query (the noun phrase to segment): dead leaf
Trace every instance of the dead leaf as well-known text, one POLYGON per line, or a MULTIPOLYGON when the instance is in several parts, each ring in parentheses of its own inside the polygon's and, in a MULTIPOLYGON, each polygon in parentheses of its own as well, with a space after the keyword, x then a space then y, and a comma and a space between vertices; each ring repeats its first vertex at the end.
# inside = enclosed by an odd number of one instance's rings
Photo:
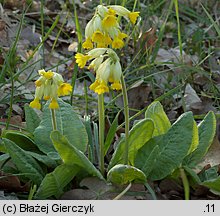
POLYGON ((185 100, 186 107, 186 111, 189 111, 193 109, 198 110, 202 108, 202 102, 201 100, 198 96, 196 92, 189 83, 188 85, 187 83, 185 90, 184 98, 185 100))
POLYGON ((109 184, 108 185, 105 181, 98 179, 100 178, 94 177, 89 177, 84 179, 80 182, 80 186, 82 187, 86 187, 97 194, 101 195, 102 194, 107 193, 105 192, 109 191, 113 189, 113 186, 109 184))
POLYGON ((14 174, 8 174, 7 172, 7 174, 1 171, 0 172, 0 188, 10 192, 29 192, 30 187, 30 183, 26 183, 26 184, 22 186, 20 181, 18 177, 13 175, 14 174))
POLYGON ((210 165, 212 167, 220 164, 220 143, 217 137, 217 135, 214 139, 214 140, 210 148, 205 156, 202 161, 202 162, 198 164, 198 167, 204 167, 208 165, 210 165))

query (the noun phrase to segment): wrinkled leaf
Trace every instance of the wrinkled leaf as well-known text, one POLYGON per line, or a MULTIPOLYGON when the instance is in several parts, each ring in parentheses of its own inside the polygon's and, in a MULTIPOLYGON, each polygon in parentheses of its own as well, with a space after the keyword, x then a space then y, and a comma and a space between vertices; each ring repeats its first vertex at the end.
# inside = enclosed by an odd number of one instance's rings
MULTIPOLYGON (((85 127, 81 121, 76 113, 74 112, 72 107, 68 104, 59 99, 58 103, 59 103, 60 108, 56 110, 56 117, 58 130, 68 139, 70 144, 78 149, 83 152, 85 152, 86 148, 87 148, 88 138, 85 127)), ((52 130, 51 110, 49 108, 48 109, 49 103, 46 104, 44 108, 42 120, 40 124, 36 129, 34 133, 34 138, 36 143, 41 151, 45 153, 45 154, 53 152, 57 152, 56 151, 50 138, 50 134, 52 130)))
POLYGON ((219 193, 220 191, 220 175, 218 178, 206 181, 201 184, 209 188, 214 192, 215 192, 215 191, 219 193))
POLYGON ((107 175, 107 180, 115 184, 123 185, 126 184, 133 182, 144 183, 146 182, 146 177, 144 173, 140 170, 132 166, 119 164, 110 169, 107 175))
POLYGON ((3 133, 2 137, 6 138, 12 141, 18 146, 24 150, 31 151, 39 152, 39 150, 33 141, 34 140, 31 140, 28 136, 21 132, 12 130, 7 130, 3 133))
POLYGON ((57 198, 63 194, 63 190, 66 185, 73 179, 80 169, 78 166, 73 166, 65 164, 61 164, 52 172, 46 175, 39 187, 35 196, 35 199, 44 199, 48 198, 52 196, 56 196, 57 198))
POLYGON ((194 151, 197 147, 199 143, 199 138, 198 129, 197 125, 195 121, 193 121, 193 126, 192 131, 193 129, 192 137, 193 135, 192 140, 192 142, 189 150, 188 153, 189 154, 194 151))
MULTIPOLYGON (((129 157, 129 162, 132 166, 134 163, 134 159, 137 152, 149 139, 151 139, 154 129, 153 121, 150 119, 144 119, 142 120, 136 124, 134 126, 130 131, 129 138, 128 137, 129 152, 128 159, 129 157)), ((108 169, 110 169, 115 165, 123 162, 125 147, 125 139, 123 138, 118 144, 118 145, 114 153, 109 165, 108 169)))
POLYGON ((151 152, 149 154, 149 152, 144 150, 145 147, 143 146, 138 152, 135 159, 135 167, 143 171, 147 178, 148 176, 152 170, 155 162, 156 162, 156 159, 160 152, 159 150, 160 150, 158 145, 156 145, 158 138, 161 139, 158 137, 153 139, 152 138, 149 142, 148 140, 148 145, 149 145, 153 142, 154 147, 153 147, 151 152))
POLYGON ((167 133, 158 137, 155 137, 148 141, 139 151, 137 156, 137 158, 139 154, 143 154, 147 156, 151 154, 157 144, 159 148, 159 154, 155 155, 154 164, 151 163, 151 160, 149 160, 149 165, 147 162, 147 158, 141 163, 145 165, 143 167, 153 167, 148 177, 152 180, 158 180, 163 178, 170 174, 177 168, 181 165, 183 159, 188 153, 190 149, 192 144, 195 131, 193 129, 194 125, 194 121, 193 116, 191 112, 187 112, 180 116, 177 120, 172 126, 167 133))
POLYGON ((44 164, 48 167, 53 168, 55 168, 57 165, 56 161, 51 159, 51 158, 46 155, 40 154, 34 152, 26 151, 26 153, 30 155, 38 161, 44 164))
POLYGON ((156 136, 164 134, 168 131, 171 126, 171 124, 166 114, 163 109, 163 106, 159 103, 161 102, 156 101, 156 102, 151 103, 148 107, 145 113, 145 118, 150 118, 154 123, 154 127, 155 127, 154 131, 153 136, 156 136))
POLYGON ((51 134, 51 138, 55 147, 64 163, 68 165, 77 165, 81 167, 90 174, 98 177, 103 180, 103 176, 101 174, 88 159, 82 152, 75 147, 70 144, 65 136, 61 135, 59 131, 53 131, 51 134))
POLYGON ((196 149, 187 156, 184 160, 184 164, 189 165, 187 166, 193 167, 200 162, 207 152, 213 141, 216 131, 216 119, 214 114, 211 110, 205 117, 204 120, 200 123, 198 127, 199 133, 199 143, 196 149))
POLYGON ((26 126, 27 130, 31 133, 33 133, 35 129, 39 126, 41 120, 40 119, 38 115, 33 108, 32 108, 28 105, 26 104, 24 107, 25 112, 25 116, 26 126))
POLYGON ((40 185, 44 175, 43 171, 40 166, 35 160, 33 157, 28 154, 22 149, 19 147, 13 142, 5 138, 3 138, 3 140, 5 147, 7 151, 10 155, 13 162, 21 173, 22 173, 28 178, 32 180, 35 184, 40 185))

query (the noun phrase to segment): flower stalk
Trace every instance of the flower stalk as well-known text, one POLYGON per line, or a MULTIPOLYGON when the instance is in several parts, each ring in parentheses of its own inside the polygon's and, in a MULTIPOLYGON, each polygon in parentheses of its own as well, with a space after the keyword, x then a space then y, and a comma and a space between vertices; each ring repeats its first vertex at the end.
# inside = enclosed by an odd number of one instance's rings
POLYGON ((51 109, 52 123, 53 132, 54 131, 58 130, 57 129, 57 124, 56 120, 55 109, 51 109))
POLYGON ((129 135, 129 112, 128 99, 126 86, 123 74, 121 77, 122 90, 123 98, 124 108, 125 124, 125 145, 124 160, 124 164, 127 165, 128 165, 128 155, 129 145, 128 141, 129 135))
POLYGON ((105 124, 105 117, 104 102, 104 98, 103 94, 99 94, 98 97, 98 104, 99 120, 99 149, 100 153, 99 164, 100 170, 103 176, 104 176, 105 171, 104 166, 104 140, 105 124))
POLYGON ((183 168, 180 168, 180 173, 182 180, 184 189, 185 199, 185 200, 189 200, 190 198, 190 188, 187 176, 183 168))

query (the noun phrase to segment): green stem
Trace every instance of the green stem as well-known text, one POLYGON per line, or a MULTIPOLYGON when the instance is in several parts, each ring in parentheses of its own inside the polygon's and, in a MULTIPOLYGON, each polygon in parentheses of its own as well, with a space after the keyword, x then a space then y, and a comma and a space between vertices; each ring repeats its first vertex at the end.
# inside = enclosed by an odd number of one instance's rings
POLYGON ((128 164, 128 154, 129 146, 128 142, 129 132, 129 112, 128 99, 126 86, 125 81, 123 75, 121 78, 122 88, 122 90, 124 106, 125 125, 125 145, 124 160, 124 164, 128 164))
POLYGON ((14 79, 12 78, 13 74, 11 70, 11 68, 8 70, 10 70, 11 84, 11 90, 10 105, 8 115, 7 121, 6 124, 6 130, 8 130, 12 114, 13 109, 12 105, 13 106, 14 91, 14 79))
MULTIPOLYGON (((40 8, 41 18, 41 33, 43 39, 44 36, 44 0, 41 0, 40 8)), ((45 60, 44 56, 45 58, 44 53, 45 55, 44 50, 45 52, 44 47, 44 42, 42 45, 42 63, 41 67, 44 68, 45 64, 45 60)))
POLYGON ((147 182, 144 184, 151 195, 153 199, 153 200, 157 200, 157 199, 156 195, 154 191, 148 183, 147 182))
POLYGON ((35 186, 31 187, 30 192, 28 198, 28 200, 32 200, 35 192, 36 192, 37 186, 38 185, 33 185, 35 186))
POLYGON ((53 131, 57 130, 57 124, 56 120, 55 109, 51 109, 52 121, 52 123, 53 131))
POLYGON ((100 155, 99 160, 100 170, 103 176, 104 176, 104 139, 105 123, 104 102, 104 98, 103 94, 99 94, 101 95, 98 95, 98 105, 99 121, 99 135, 100 155))
POLYGON ((189 184, 188 179, 183 168, 180 168, 180 173, 182 180, 184 188, 185 200, 189 200, 190 196, 190 188, 189 184))
POLYGON ((118 200, 130 189, 132 184, 130 182, 129 184, 120 194, 116 196, 113 200, 118 200))
POLYGON ((182 55, 183 49, 181 35, 181 27, 179 17, 179 13, 178 0, 174 0, 175 9, 177 22, 178 32, 178 40, 180 52, 180 57, 182 62, 182 55))

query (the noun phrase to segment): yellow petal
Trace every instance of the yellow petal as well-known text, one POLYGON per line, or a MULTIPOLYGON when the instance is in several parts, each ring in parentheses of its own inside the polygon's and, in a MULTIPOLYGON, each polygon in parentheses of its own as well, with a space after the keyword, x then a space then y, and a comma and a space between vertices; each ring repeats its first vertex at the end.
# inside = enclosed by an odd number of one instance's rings
POLYGON ((59 107, 57 100, 53 98, 51 101, 50 105, 49 106, 50 109, 58 109, 59 107))
POLYGON ((128 37, 128 35, 122 32, 120 32, 117 37, 122 40, 127 37, 128 37))
POLYGON ((121 90, 122 88, 122 87, 121 83, 117 82, 114 82, 111 86, 112 89, 115 90, 121 90))
POLYGON ((54 75, 54 72, 50 71, 46 72, 42 72, 41 75, 47 79, 51 79, 54 75))
POLYGON ((39 87, 43 84, 42 83, 40 80, 36 80, 35 83, 36 86, 39 87))
POLYGON ((97 80, 89 86, 90 90, 95 91, 95 89, 99 86, 100 82, 97 80))
POLYGON ((45 100, 49 100, 50 98, 50 96, 44 96, 43 99, 45 100))
POLYGON ((114 15, 115 16, 116 15, 116 11, 111 8, 109 8, 107 13, 110 15, 114 15))
POLYGON ((93 48, 93 44, 90 38, 87 38, 86 40, 82 45, 84 49, 92 49, 93 48))
POLYGON ((90 56, 81 54, 82 53, 78 53, 75 55, 76 61, 76 62, 80 68, 81 68, 85 67, 86 63, 90 58, 90 56))
POLYGON ((104 37, 103 33, 100 31, 96 31, 93 33, 92 40, 92 41, 98 43, 102 41, 103 41, 104 37))
POLYGON ((107 15, 102 21, 102 25, 105 29, 117 26, 118 23, 117 20, 116 16, 112 15, 107 15))
POLYGON ((109 92, 109 88, 108 87, 106 84, 107 83, 101 82, 100 85, 98 85, 95 89, 95 93, 100 94, 102 94, 106 92, 109 92))
POLYGON ((30 103, 30 107, 38 109, 41 109, 41 105, 38 98, 36 98, 30 103))
POLYGON ((133 25, 134 24, 135 24, 140 12, 130 12, 128 16, 129 16, 129 18, 133 25))
POLYGON ((58 91, 58 96, 62 96, 69 95, 72 91, 72 86, 68 83, 63 83, 59 86, 58 91))
POLYGON ((124 42, 120 39, 117 37, 113 40, 112 44, 112 48, 116 49, 120 49, 124 46, 124 42))

